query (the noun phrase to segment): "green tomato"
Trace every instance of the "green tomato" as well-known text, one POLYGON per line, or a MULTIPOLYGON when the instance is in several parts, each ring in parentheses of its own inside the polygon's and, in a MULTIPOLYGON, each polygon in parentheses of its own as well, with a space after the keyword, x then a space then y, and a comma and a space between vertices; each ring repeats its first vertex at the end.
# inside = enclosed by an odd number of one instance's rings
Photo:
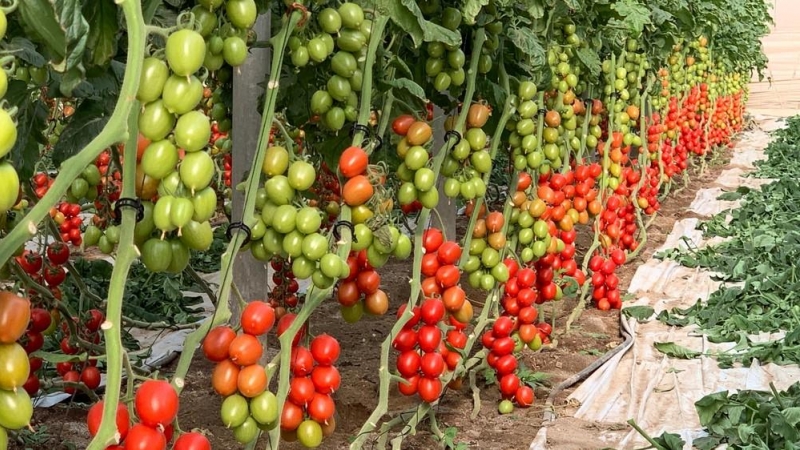
POLYGON ((141 73, 139 86, 137 94, 137 99, 146 104, 159 99, 162 95, 162 91, 169 76, 169 69, 166 63, 160 59, 155 57, 149 57, 144 60, 141 73))
POLYGON ((333 106, 324 116, 324 123, 327 127, 333 131, 337 131, 341 130, 344 126, 345 121, 346 117, 344 110, 337 106, 333 106))
POLYGON ((147 146, 142 156, 141 165, 143 172, 148 176, 157 180, 161 180, 174 171, 179 159, 178 149, 168 140, 165 139, 153 142, 147 146))
POLYGON ((289 205, 295 196, 295 191, 291 186, 287 177, 282 175, 271 177, 265 184, 265 189, 271 202, 277 205, 289 205))
POLYGON ((351 29, 345 28, 340 31, 339 36, 335 42, 339 49, 349 52, 354 53, 360 52, 367 43, 366 36, 358 29, 351 29))
POLYGON ((323 31, 329 34, 334 34, 338 33, 342 26, 342 18, 336 10, 332 8, 325 8, 317 14, 317 21, 323 31))
POLYGON ((408 258, 411 254, 413 247, 411 240, 408 236, 404 234, 400 234, 397 240, 397 243, 394 249, 393 254, 396 258, 400 259, 404 259, 408 258))
POLYGON ((283 204, 276 208, 270 225, 279 233, 286 234, 296 229, 296 223, 297 211, 295 207, 289 204, 283 204))
POLYGON ((321 425, 313 419, 307 419, 300 424, 297 430, 297 437, 300 444, 307 448, 317 448, 322 443, 323 437, 323 433, 321 425))
POLYGON ((172 248, 169 241, 156 238, 151 238, 145 242, 141 249, 141 259, 146 268, 152 272, 157 273, 166 271, 170 266, 172 258, 172 248))
POLYGON ((292 271, 298 279, 307 279, 312 276, 316 269, 316 263, 307 259, 303 256, 299 256, 292 260, 292 271))
POLYGON ((331 278, 338 278, 341 276, 342 266, 342 262, 341 258, 337 255, 333 253, 326 253, 320 260, 319 265, 319 269, 322 274, 326 277, 331 278))
POLYGON ((364 13, 361 7, 357 3, 344 3, 339 7, 338 12, 341 18, 342 27, 343 26, 350 29, 358 29, 364 21, 364 13))
POLYGON ((0 213, 4 213, 14 207, 17 202, 20 190, 20 181, 17 173, 13 166, 8 161, 0 162, 0 213))
POLYGON ((267 425, 275 423, 279 419, 278 402, 276 397, 271 391, 264 391, 263 393, 251 399, 249 406, 249 411, 254 420, 260 424, 267 425))
POLYGON ((204 90, 203 85, 196 76, 184 77, 173 75, 164 84, 162 96, 164 106, 172 113, 180 115, 185 114, 195 109, 202 99, 204 90))
POLYGON ((297 230, 305 235, 316 233, 320 228, 322 221, 320 213, 317 208, 309 207, 302 207, 296 214, 296 222, 295 226, 297 230))
POLYGON ((343 102, 347 100, 352 90, 348 79, 338 75, 332 75, 329 79, 326 86, 328 92, 333 99, 343 102))
POLYGON ((296 230, 292 230, 292 231, 284 235, 282 240, 281 247, 283 251, 288 257, 293 258, 299 257, 303 255, 302 249, 302 245, 304 237, 300 232, 296 230))
POLYGON ((438 204, 439 200, 439 191, 435 189, 431 189, 425 192, 418 192, 417 196, 422 206, 426 208, 431 209, 435 208, 438 204))
MULTIPOLYGON (((139 114, 139 129, 140 133, 151 141, 159 141, 165 138, 172 130, 175 124, 175 116, 167 109, 162 100, 157 100, 147 104, 139 114)), ((3 118, 0 112, 0 129, 5 129, 3 126, 3 118)), ((0 140, 0 155, 3 154, 2 140, 0 140)))
POLYGON ((327 289, 331 287, 335 281, 334 279, 325 275, 319 270, 315 270, 312 274, 311 278, 314 286, 319 289, 327 289))
POLYGON ((292 64, 296 67, 300 68, 304 67, 309 63, 310 53, 308 48, 304 46, 300 46, 298 49, 292 50, 291 54, 291 58, 292 64))
POLYGON ((362 318, 364 313, 364 309, 363 302, 360 301, 353 305, 349 307, 343 306, 340 307, 340 312, 345 322, 350 323, 356 323, 362 318))
POLYGON ((173 33, 168 37, 165 52, 167 60, 172 71, 180 76, 189 76, 199 70, 202 65, 206 52, 206 45, 203 36, 198 32, 188 29, 183 29, 173 33))
POLYGON ((355 251, 360 251, 367 248, 371 246, 374 238, 372 230, 369 227, 362 223, 354 225, 354 240, 352 244, 352 249, 355 251))
POLYGON ((30 424, 33 413, 33 405, 30 397, 25 390, 20 388, 15 391, 7 390, 0 390, 0 427, 9 430, 18 430, 30 424))
POLYGON ((308 259, 315 262, 320 260, 328 251, 328 240, 322 235, 318 233, 313 233, 304 237, 302 244, 302 254, 308 259))
POLYGON ((509 414, 514 411, 514 406, 512 402, 509 400, 505 400, 501 401, 498 407, 498 411, 502 414, 509 414))
POLYGON ((234 26, 241 29, 247 29, 253 26, 257 17, 257 8, 254 0, 228 0, 226 3, 226 9, 227 17, 234 26))
POLYGON ((209 186, 215 172, 215 168, 213 160, 206 151, 198 151, 197 152, 187 153, 181 163, 179 170, 180 178, 185 187, 190 190, 192 194, 209 186))
POLYGON ((345 78, 349 78, 353 76, 358 67, 356 59, 353 54, 345 51, 340 51, 335 53, 331 60, 331 68, 334 73, 345 78))
POLYGON ((225 60, 230 66, 235 67, 241 66, 245 61, 247 57, 247 44, 243 39, 237 36, 232 36, 225 39, 223 47, 223 56, 225 60))

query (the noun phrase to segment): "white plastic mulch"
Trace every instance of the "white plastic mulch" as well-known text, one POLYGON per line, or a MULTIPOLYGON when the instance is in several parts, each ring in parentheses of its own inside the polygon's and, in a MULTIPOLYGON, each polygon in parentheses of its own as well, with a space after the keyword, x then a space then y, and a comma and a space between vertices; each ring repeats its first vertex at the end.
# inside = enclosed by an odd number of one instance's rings
MULTIPOLYGON (((730 349, 731 344, 721 345, 710 343, 692 327, 672 327, 655 320, 644 323, 623 317, 623 324, 634 336, 632 344, 601 367, 573 392, 568 401, 580 405, 573 418, 596 423, 598 429, 609 429, 595 435, 600 442, 586 442, 588 448, 611 447, 622 449, 648 447, 647 442, 628 426, 618 426, 633 418, 649 435, 656 436, 665 431, 681 434, 686 443, 685 449, 691 449, 692 439, 703 436, 694 404, 705 395, 725 390, 753 389, 768 390, 771 381, 780 391, 800 379, 800 369, 796 366, 761 365, 756 361, 749 367, 721 369, 713 358, 703 357, 691 360, 672 359, 655 349, 653 342, 673 342, 697 351, 730 349)), ((666 309, 692 306, 698 299, 705 301, 720 284, 711 280, 710 271, 683 267, 674 261, 651 259, 638 268, 628 291, 637 298, 625 306, 650 305, 658 313, 666 309)), ((783 121, 769 117, 756 117, 760 129, 745 133, 737 145, 730 165, 711 186, 698 192, 688 210, 698 215, 708 217, 737 206, 737 202, 716 200, 722 192, 734 190, 740 186, 757 187, 769 181, 742 177, 754 169, 753 162, 765 158, 764 149, 769 141, 768 131, 780 128, 783 121)), ((678 221, 662 247, 655 252, 686 246, 686 239, 698 248, 708 244, 696 228, 700 220, 691 218, 678 221)), ((549 424, 545 423, 530 446, 531 450, 556 450, 548 442, 558 442, 558 427, 548 436, 549 425, 556 425, 557 421, 549 424)), ((777 338, 765 335, 754 338, 764 340, 777 338)))

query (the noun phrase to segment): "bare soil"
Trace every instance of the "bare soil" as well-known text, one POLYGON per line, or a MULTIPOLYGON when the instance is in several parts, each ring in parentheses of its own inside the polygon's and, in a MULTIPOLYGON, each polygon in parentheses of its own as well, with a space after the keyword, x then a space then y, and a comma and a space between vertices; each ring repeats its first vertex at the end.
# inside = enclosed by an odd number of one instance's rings
MULTIPOLYGON (((572 298, 559 303, 545 305, 541 312, 549 322, 555 310, 556 316, 553 345, 535 353, 529 351, 523 352, 522 361, 531 371, 547 373, 547 385, 536 389, 536 403, 529 409, 517 409, 510 415, 497 414, 499 391, 495 385, 481 390, 481 412, 475 420, 469 418, 473 407, 472 395, 466 384, 461 391, 448 391, 438 406, 436 415, 440 429, 455 427, 459 431, 454 441, 463 443, 470 449, 493 450, 527 449, 541 425, 544 403, 552 387, 579 372, 623 341, 619 333, 619 311, 602 312, 589 306, 572 325, 570 333, 564 336, 565 323, 577 302, 572 298)), ((366 317, 357 324, 348 324, 340 319, 336 302, 325 303, 315 314, 311 321, 313 334, 328 333, 340 340, 342 352, 338 365, 343 381, 341 389, 335 394, 337 431, 319 448, 342 449, 347 447, 377 403, 377 373, 380 355, 380 345, 394 323, 397 308, 409 295, 410 262, 392 261, 381 270, 382 284, 393 300, 389 313, 381 317, 366 317)), ((209 436, 215 450, 242 448, 219 420, 220 399, 210 388, 211 365, 200 356, 194 359, 181 400, 179 422, 182 430, 200 429, 209 436)), ((647 260, 664 241, 676 221, 689 216, 685 212, 698 190, 710 184, 725 167, 721 164, 709 167, 704 175, 694 175, 687 187, 672 195, 663 203, 661 211, 648 230, 646 247, 638 257, 620 270, 621 285, 626 289, 639 264, 647 260)), ((12 443, 11 449, 41 449, 84 448, 88 441, 84 423, 87 404, 64 403, 55 407, 35 411, 35 427, 46 425, 46 432, 40 433, 39 439, 24 446, 12 443)), ((571 419, 558 421, 559 428, 567 427, 567 432, 558 434, 572 436, 572 442, 554 443, 553 448, 602 448, 602 442, 589 442, 590 430, 598 425, 571 419)), ((417 450, 439 448, 424 423, 416 435, 403 440, 403 448, 417 450)), ((402 396, 393 388, 390 398, 390 418, 414 406, 414 400, 402 396)), ((557 395, 555 406, 558 416, 569 416, 575 407, 565 404, 571 388, 557 395)), ((288 449, 302 448, 297 444, 289 443, 282 447, 288 449)), ((376 439, 371 439, 364 448, 373 448, 376 439)), ((265 440, 256 448, 269 448, 265 440)), ((162 373, 167 375, 173 367, 166 367, 162 373)), ((476 293, 470 292, 474 299, 482 300, 476 293)))

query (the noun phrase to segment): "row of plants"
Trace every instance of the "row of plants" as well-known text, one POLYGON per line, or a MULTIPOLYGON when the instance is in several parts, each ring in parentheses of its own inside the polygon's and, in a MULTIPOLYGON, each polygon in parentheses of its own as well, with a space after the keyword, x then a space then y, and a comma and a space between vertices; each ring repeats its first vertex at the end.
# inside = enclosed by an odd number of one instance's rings
MULTIPOLYGON (((364 314, 386 315, 392 301, 405 301, 381 347, 379 402, 350 445, 355 449, 372 442, 397 445, 426 420, 440 441, 434 407, 448 387, 459 390, 466 379, 477 392, 477 373, 493 372, 502 396, 501 413, 534 404, 534 393, 519 361, 520 354, 550 344, 557 303, 566 296, 580 299, 566 327, 576 320, 589 298, 599 310, 622 308, 617 269, 634 258, 646 243, 646 228, 665 196, 741 132, 749 78, 766 65, 758 40, 768 31, 767 5, 761 0, 693 0, 394 2, 256 2, 252 0, 123 0, 114 5, 102 0, 72 0, 56 4, 35 0, 5 5, 8 75, 5 113, 13 127, 0 127, 0 211, 0 262, 11 273, 0 309, 0 329, 8 323, 9 373, 1 387, 0 429, 17 430, 30 422, 29 376, 35 360, 64 371, 62 389, 95 389, 81 374, 96 365, 107 373, 103 404, 92 408, 90 448, 165 448, 178 430, 173 449, 196 448, 203 435, 182 433, 175 419, 187 372, 198 344, 215 366, 211 387, 224 398, 221 419, 240 443, 253 443, 264 433, 273 449, 286 440, 317 448, 333 432, 339 343, 331 336, 308 336, 308 317, 325 301, 339 301, 343 320, 356 323, 364 314), (130 311, 130 271, 178 274, 201 284, 194 269, 208 265, 217 222, 230 213, 233 189, 243 192, 241 221, 227 223, 213 318, 193 327, 169 383, 148 379, 131 368, 132 348, 123 345, 124 311, 130 311), (233 73, 243 70, 250 46, 270 46, 272 62, 263 89, 262 127, 245 178, 233 179, 231 99, 233 73), (245 251, 271 267, 273 287, 261 300, 241 298, 232 280, 234 256, 245 251), (390 259, 412 259, 410 298, 390 299, 379 274, 390 259), (98 251, 115 258, 107 289, 86 283, 71 263, 98 251), (428 225, 432 212, 451 201, 464 206, 469 220, 464 236, 449 236, 428 225), (28 341, 43 311, 57 329, 62 354, 42 352, 28 341), (391 386, 421 402, 410 414, 387 420, 391 386), (266 364, 261 337, 274 332, 281 352, 266 364), (260 14, 271 19, 272 36, 259 36, 251 29, 260 14), (484 299, 468 298, 461 281, 486 294, 484 299), (590 248, 578 254, 578 232, 591 237, 590 248), (240 303, 239 325, 231 327, 231 301, 240 303), (412 236, 401 232, 408 216, 416 218, 412 236), (502 203, 486 202, 489 192, 500 192, 502 203), (60 290, 69 273, 70 290, 60 290)), ((167 327, 174 323, 184 309, 177 305, 167 327)), ((162 326, 140 316, 139 327, 162 326)))

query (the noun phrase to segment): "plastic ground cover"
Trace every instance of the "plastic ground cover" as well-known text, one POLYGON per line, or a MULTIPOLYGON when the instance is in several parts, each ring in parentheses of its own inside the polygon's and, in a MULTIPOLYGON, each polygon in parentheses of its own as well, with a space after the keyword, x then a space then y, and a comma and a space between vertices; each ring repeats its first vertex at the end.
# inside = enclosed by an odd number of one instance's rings
MULTIPOLYGON (((696 327, 672 327, 655 320, 641 323, 622 315, 622 327, 631 333, 633 339, 630 345, 596 371, 568 397, 568 402, 579 406, 572 419, 558 419, 543 426, 530 446, 531 450, 610 447, 620 449, 642 448, 650 446, 637 432, 624 423, 633 418, 649 435, 656 436, 666 431, 680 434, 686 443, 685 449, 691 449, 693 439, 703 436, 694 404, 705 395, 725 390, 733 391, 744 389, 769 390, 770 381, 781 391, 800 378, 800 368, 795 366, 760 365, 757 360, 749 367, 719 368, 717 360, 705 356, 690 360, 672 359, 654 348, 654 342, 673 342, 697 351, 724 350, 731 348, 734 344, 713 344, 696 331, 696 327), (578 444, 579 438, 564 435, 576 429, 562 424, 578 418, 587 432, 583 445, 578 444)), ((640 305, 652 306, 656 314, 666 309, 690 307, 699 299, 705 301, 720 285, 707 270, 686 268, 671 260, 651 259, 637 269, 629 287, 636 300, 626 303, 622 308, 640 305)), ((745 133, 736 146, 730 166, 707 188, 699 191, 688 211, 706 218, 737 206, 736 202, 716 200, 719 195, 743 185, 753 188, 765 184, 770 180, 742 177, 754 169, 753 162, 765 158, 764 149, 769 141, 768 132, 781 127, 781 119, 763 116, 755 118, 759 129, 745 133)), ((699 247, 710 245, 696 228, 701 219, 689 218, 678 221, 663 245, 655 252, 692 245, 699 247)), ((778 337, 764 334, 753 340, 772 340, 778 337)))

